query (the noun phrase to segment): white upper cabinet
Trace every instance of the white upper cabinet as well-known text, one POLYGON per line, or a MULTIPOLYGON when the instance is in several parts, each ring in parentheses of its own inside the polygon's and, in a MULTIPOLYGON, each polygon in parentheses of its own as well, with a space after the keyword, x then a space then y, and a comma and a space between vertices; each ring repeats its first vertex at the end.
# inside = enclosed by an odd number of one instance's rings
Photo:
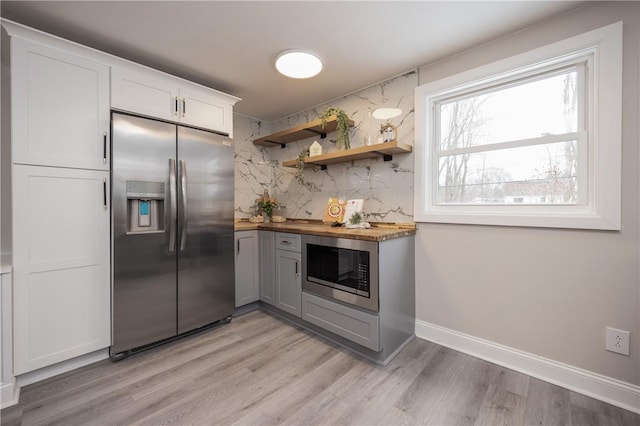
POLYGON ((136 70, 117 68, 112 68, 111 75, 111 107, 116 109, 211 130, 232 135, 233 127, 232 118, 233 106, 238 99, 234 97, 188 82, 184 80, 141 67, 136 70))
POLYGON ((194 85, 185 85, 180 88, 179 101, 180 115, 180 122, 184 124, 200 127, 226 133, 232 136, 233 127, 232 120, 233 105, 229 100, 225 100, 223 96, 213 91, 208 91, 194 85))
POLYGON ((109 170, 109 67, 77 55, 12 36, 11 48, 12 163, 104 170, 109 170))
POLYGON ((179 115, 179 89, 177 84, 163 76, 150 70, 145 73, 128 71, 117 68, 113 68, 111 72, 111 106, 116 109, 132 112, 169 121, 178 121, 179 115))

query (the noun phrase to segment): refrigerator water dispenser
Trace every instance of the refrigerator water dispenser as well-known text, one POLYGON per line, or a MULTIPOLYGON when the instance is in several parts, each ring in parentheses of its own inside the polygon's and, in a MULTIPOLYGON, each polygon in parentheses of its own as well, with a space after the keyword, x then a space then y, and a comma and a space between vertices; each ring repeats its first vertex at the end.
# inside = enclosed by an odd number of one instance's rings
POLYGON ((164 209, 165 187, 164 182, 127 181, 126 184, 128 229, 128 233, 137 233, 164 232, 164 209))

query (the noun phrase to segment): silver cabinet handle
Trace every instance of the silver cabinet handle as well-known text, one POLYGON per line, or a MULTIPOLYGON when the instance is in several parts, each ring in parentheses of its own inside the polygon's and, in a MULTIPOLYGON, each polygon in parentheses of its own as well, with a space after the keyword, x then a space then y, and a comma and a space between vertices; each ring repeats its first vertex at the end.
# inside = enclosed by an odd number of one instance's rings
POLYGON ((241 253, 240 252, 240 241, 238 238, 237 243, 237 254, 241 253))
POLYGON ((175 232, 176 234, 176 216, 177 212, 176 199, 176 163, 174 159, 169 159, 169 231, 169 246, 168 248, 169 252, 174 252, 175 248, 176 240, 175 232))
POLYGON ((174 115, 177 116, 178 116, 178 96, 175 97, 174 111, 174 115))
POLYGON ((288 245, 289 245, 292 243, 288 240, 281 240, 281 244, 288 245))
POLYGON ((106 210, 107 207, 107 179, 105 178, 103 178, 103 205, 106 210))
POLYGON ((298 274, 298 261, 296 261, 295 264, 295 273, 297 277, 298 274))
POLYGON ((107 162, 107 132, 105 131, 103 135, 103 163, 106 164, 107 162))
POLYGON ((180 235, 180 250, 182 251, 186 248, 188 214, 187 205, 187 181, 186 160, 180 160, 180 183, 181 195, 180 199, 182 210, 182 227, 180 235))
POLYGON ((182 117, 185 117, 186 113, 186 98, 183 97, 182 100, 182 117))

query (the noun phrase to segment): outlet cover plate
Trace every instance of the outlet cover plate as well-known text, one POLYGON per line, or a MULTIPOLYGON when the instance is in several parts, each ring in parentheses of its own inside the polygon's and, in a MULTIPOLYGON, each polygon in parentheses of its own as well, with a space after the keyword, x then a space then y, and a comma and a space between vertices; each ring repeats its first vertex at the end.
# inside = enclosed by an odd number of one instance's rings
POLYGON ((606 327, 606 350, 618 353, 629 356, 630 340, 630 332, 609 327, 606 327))

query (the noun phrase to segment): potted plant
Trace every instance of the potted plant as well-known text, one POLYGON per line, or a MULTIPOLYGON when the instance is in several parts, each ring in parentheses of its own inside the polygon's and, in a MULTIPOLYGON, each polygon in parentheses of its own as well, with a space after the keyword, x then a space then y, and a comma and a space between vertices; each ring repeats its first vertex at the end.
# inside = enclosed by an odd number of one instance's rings
POLYGON ((270 220, 272 218, 273 214, 273 209, 279 204, 274 199, 268 198, 269 199, 265 199, 258 201, 257 205, 259 209, 263 211, 267 216, 270 220))
POLYGON ((329 117, 335 116, 337 123, 337 129, 336 127, 337 135, 336 144, 337 148, 346 150, 350 149, 349 124, 349 118, 343 109, 330 107, 320 116, 322 128, 326 126, 329 117))

